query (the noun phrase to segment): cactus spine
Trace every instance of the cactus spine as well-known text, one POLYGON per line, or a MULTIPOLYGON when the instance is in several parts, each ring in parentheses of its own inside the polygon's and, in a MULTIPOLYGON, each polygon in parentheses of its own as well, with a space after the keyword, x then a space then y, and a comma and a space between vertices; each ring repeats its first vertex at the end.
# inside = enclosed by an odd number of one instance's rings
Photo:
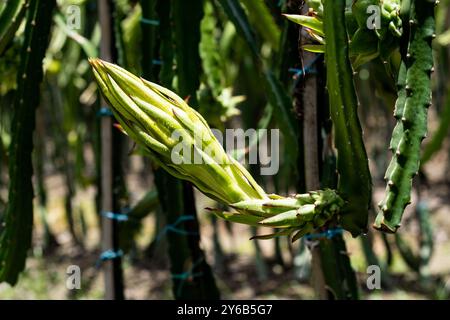
MULTIPOLYGON (((392 134, 391 147, 394 154, 386 173, 387 186, 384 199, 379 203, 380 209, 374 225, 377 229, 389 232, 395 232, 399 226, 405 207, 409 204, 413 178, 419 169, 421 141, 425 138, 427 130, 427 110, 431 103, 431 93, 430 76, 433 70, 433 59, 431 42, 434 36, 435 25, 434 12, 435 3, 423 0, 404 1, 409 4, 409 19, 407 21, 409 32, 405 35, 408 40, 406 46, 402 48, 402 62, 398 80, 399 90, 395 114, 397 124, 392 134)), ((408 8, 402 8, 406 12, 408 8)))

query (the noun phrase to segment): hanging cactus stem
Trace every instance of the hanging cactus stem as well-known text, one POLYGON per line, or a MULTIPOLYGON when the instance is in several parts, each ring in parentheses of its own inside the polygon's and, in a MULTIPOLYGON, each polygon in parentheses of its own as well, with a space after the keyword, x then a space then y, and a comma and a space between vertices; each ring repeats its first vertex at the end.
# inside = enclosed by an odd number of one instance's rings
POLYGON ((398 83, 399 92, 394 115, 398 121, 392 136, 390 147, 394 154, 385 175, 387 183, 384 199, 379 203, 380 209, 374 224, 376 229, 391 233, 395 233, 400 226, 401 220, 405 207, 411 202, 412 180, 419 170, 420 160, 421 143, 427 132, 427 117, 428 109, 431 104, 431 75, 433 67, 432 41, 435 31, 435 24, 434 11, 435 3, 431 1, 411 0, 409 10, 409 31, 407 35, 407 45, 403 51, 398 83))

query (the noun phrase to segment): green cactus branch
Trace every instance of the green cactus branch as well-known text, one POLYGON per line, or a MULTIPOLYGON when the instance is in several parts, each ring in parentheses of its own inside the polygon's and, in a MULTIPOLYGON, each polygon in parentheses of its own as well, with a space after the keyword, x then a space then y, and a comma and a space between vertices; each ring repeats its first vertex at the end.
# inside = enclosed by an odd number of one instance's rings
MULTIPOLYGON (((410 202, 411 184, 412 178, 419 169, 420 143, 426 134, 427 110, 431 102, 430 76, 433 64, 431 41, 434 34, 434 1, 366 0, 355 0, 350 7, 345 7, 345 0, 331 4, 326 0, 322 0, 322 6, 311 0, 307 2, 311 9, 307 16, 289 15, 289 19, 305 27, 311 36, 319 45, 314 47, 314 51, 325 51, 330 58, 328 85, 332 105, 337 106, 340 102, 345 111, 346 106, 356 106, 356 96, 353 88, 345 87, 341 84, 351 84, 351 63, 346 64, 347 73, 335 66, 339 63, 339 58, 329 54, 342 52, 344 47, 351 59, 354 68, 379 56, 387 68, 391 68, 388 60, 398 47, 402 58, 397 77, 398 98, 396 102, 394 115, 397 120, 392 136, 390 147, 394 155, 387 169, 385 177, 388 183, 384 200, 379 205, 381 210, 374 224, 375 228, 394 233, 399 226, 405 206, 410 202), (348 37, 350 45, 348 49, 344 40, 336 47, 336 35, 341 30, 341 38, 348 37), (375 8, 380 10, 379 26, 376 20, 371 20, 375 8), (331 7, 341 6, 339 15, 331 11, 331 7), (347 101, 338 99, 340 95, 350 97, 347 101), (336 76, 343 79, 340 84, 336 81, 336 76), (341 28, 336 22, 339 16, 341 28), (327 28, 335 21, 333 28, 327 28), (335 89, 331 89, 335 81, 335 89), (345 17, 341 12, 345 10, 345 17)), ((351 128, 348 123, 343 124, 342 119, 347 121, 353 117, 348 114, 339 121, 339 110, 335 109, 331 114, 337 135, 336 147, 343 150, 348 149, 339 144, 338 140, 355 142, 345 137, 345 132, 351 128)), ((352 178, 344 178, 339 181, 349 185, 352 178)), ((341 151, 338 161, 345 161, 341 151)), ((346 224, 345 219, 346 215, 342 214, 342 223, 346 224)), ((424 155, 429 157, 431 146, 424 155)), ((359 159, 364 159, 366 154, 360 154, 359 159)), ((357 153, 350 151, 349 155, 355 156, 357 153)), ((350 206, 355 205, 355 201, 349 201, 350 206)), ((341 176, 343 170, 339 169, 341 176)), ((370 193, 370 187, 366 190, 370 193)))
POLYGON ((1 11, 0 16, 0 56, 4 53, 11 40, 12 40, 24 17, 28 6, 29 6, 29 1, 21 0, 11 0, 6 2, 5 8, 1 11))
POLYGON ((433 58, 431 42, 435 35, 434 2, 419 0, 411 0, 410 4, 408 25, 409 31, 407 35, 408 42, 402 56, 402 64, 399 75, 399 90, 395 113, 397 124, 392 136, 391 147, 394 154, 386 173, 387 186, 384 199, 379 203, 380 209, 373 227, 388 232, 395 232, 400 225, 401 220, 405 207, 410 203, 413 178, 419 169, 420 161, 420 146, 427 133, 427 115, 428 109, 431 104, 431 81, 430 77, 433 70, 433 58))
POLYGON ((32 0, 29 5, 25 30, 25 40, 22 47, 21 58, 22 63, 17 74, 17 81, 18 87, 15 99, 14 106, 12 139, 9 152, 10 165, 9 172, 10 176, 9 197, 0 237, 0 281, 5 281, 11 284, 16 284, 20 272, 24 269, 26 256, 31 243, 33 216, 33 206, 32 165, 31 156, 33 148, 33 134, 35 126, 35 111, 39 104, 40 90, 40 85, 43 76, 42 63, 47 46, 50 30, 52 12, 55 5, 55 0, 32 0))
POLYGON ((325 0, 324 5, 324 29, 327 40, 325 56, 327 69, 327 83, 330 105, 330 114, 333 121, 334 128, 335 144, 338 154, 337 166, 339 174, 338 190, 340 194, 346 201, 346 206, 339 219, 343 226, 355 236, 366 231, 368 219, 368 209, 371 197, 371 178, 368 166, 367 156, 362 136, 362 132, 357 113, 358 102, 353 81, 353 73, 348 54, 349 48, 345 20, 345 1, 335 1, 325 0))

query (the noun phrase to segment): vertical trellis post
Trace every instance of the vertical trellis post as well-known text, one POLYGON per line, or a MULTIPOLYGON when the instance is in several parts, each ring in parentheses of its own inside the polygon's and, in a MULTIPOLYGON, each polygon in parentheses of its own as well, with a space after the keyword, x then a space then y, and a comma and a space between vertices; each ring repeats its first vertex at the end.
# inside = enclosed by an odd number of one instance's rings
MULTIPOLYGON (((110 300, 118 300, 124 298, 123 291, 123 279, 121 263, 121 259, 118 246, 117 221, 102 216, 102 251, 115 254, 114 258, 105 260, 103 265, 104 271, 105 295, 105 299, 110 300)), ((101 117, 101 208, 102 212, 114 212, 114 161, 120 161, 120 157, 113 157, 113 129, 111 117, 101 117)), ((112 49, 114 45, 112 19, 112 4, 110 0, 98 0, 98 8, 101 31, 100 57, 106 61, 113 61, 112 49)), ((102 98, 101 106, 107 105, 102 98)))
MULTIPOLYGON (((318 106, 316 93, 317 91, 317 80, 314 74, 305 75, 304 84, 304 89, 308 94, 303 94, 303 136, 304 146, 313 146, 304 148, 305 170, 305 181, 307 190, 320 190, 319 163, 321 157, 319 157, 319 146, 317 112, 318 106)), ((313 283, 316 294, 321 299, 326 299, 325 281, 322 269, 322 263, 320 253, 320 248, 317 246, 310 246, 312 258, 312 269, 313 283)), ((308 65, 312 64, 315 58, 315 54, 304 52, 303 57, 304 64, 308 65)), ((301 43, 301 35, 299 40, 301 43)))
MULTIPOLYGON (((305 74, 303 83, 297 84, 304 86, 304 92, 309 94, 302 94, 303 112, 303 140, 304 146, 312 146, 304 148, 305 178, 306 190, 320 190, 319 162, 321 158, 319 155, 318 118, 318 104, 316 92, 317 92, 317 77, 313 74, 305 74)), ((324 275, 322 269, 322 262, 319 245, 311 245, 310 250, 312 258, 312 270, 313 284, 317 297, 321 299, 326 299, 327 293, 325 289, 326 285, 324 275)), ((309 66, 313 64, 315 59, 315 54, 304 51, 302 57, 304 66, 309 66)), ((300 30, 299 41, 299 49, 302 54, 301 46, 304 40, 300 30)))

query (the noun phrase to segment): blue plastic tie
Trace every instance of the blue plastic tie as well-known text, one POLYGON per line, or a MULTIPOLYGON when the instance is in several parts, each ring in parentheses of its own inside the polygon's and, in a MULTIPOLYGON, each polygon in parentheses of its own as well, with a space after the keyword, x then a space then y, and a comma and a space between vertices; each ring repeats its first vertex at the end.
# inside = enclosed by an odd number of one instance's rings
POLYGON ((160 25, 160 21, 158 20, 151 19, 141 18, 140 21, 145 24, 156 26, 159 26, 160 25))
POLYGON ((111 249, 101 252, 100 259, 102 261, 112 260, 123 256, 123 251, 119 249, 118 251, 115 251, 111 249))
POLYGON ((172 279, 187 280, 187 279, 197 277, 202 275, 202 272, 192 273, 191 271, 187 271, 179 274, 172 274, 171 277, 172 279))
POLYGON ((127 221, 129 220, 129 216, 126 214, 121 213, 107 212, 102 212, 101 215, 107 218, 121 222, 127 221))
POLYGON ((152 64, 157 65, 162 65, 163 63, 163 61, 157 59, 153 59, 152 62, 152 64))
POLYGON ((101 253, 97 262, 96 265, 97 269, 101 264, 106 261, 115 259, 119 258, 123 256, 123 251, 119 249, 120 250, 114 251, 112 248, 101 253))
POLYGON ((185 236, 194 235, 198 235, 198 232, 192 232, 181 229, 177 227, 182 222, 195 220, 194 216, 190 215, 181 215, 175 222, 171 224, 166 225, 162 231, 161 231, 157 237, 157 241, 159 241, 163 235, 164 236, 168 231, 173 232, 182 235, 187 235, 185 236))
POLYGON ((308 240, 313 240, 326 238, 327 239, 331 239, 337 235, 341 235, 343 233, 343 229, 339 227, 338 228, 330 229, 323 232, 305 235, 305 239, 308 240))
POLYGON ((97 116, 100 117, 108 117, 113 116, 113 113, 111 109, 107 107, 101 107, 97 112, 97 116))
POLYGON ((301 75, 305 74, 306 75, 311 74, 315 74, 318 72, 317 71, 314 67, 314 65, 322 55, 323 54, 318 54, 313 60, 310 64, 302 69, 294 68, 289 68, 288 71, 292 73, 294 73, 294 76, 297 80, 301 75))
POLYGON ((317 72, 318 71, 314 68, 311 68, 307 67, 303 70, 304 69, 293 68, 289 68, 288 72, 294 73, 294 77, 297 78, 304 74, 306 75, 311 74, 316 74, 317 72))
POLYGON ((193 272, 196 267, 200 265, 203 261, 205 257, 201 257, 193 264, 189 270, 182 273, 176 274, 171 274, 171 278, 181 280, 177 290, 177 296, 179 297, 183 288, 184 284, 186 280, 198 277, 203 275, 203 273, 201 272, 193 272))

